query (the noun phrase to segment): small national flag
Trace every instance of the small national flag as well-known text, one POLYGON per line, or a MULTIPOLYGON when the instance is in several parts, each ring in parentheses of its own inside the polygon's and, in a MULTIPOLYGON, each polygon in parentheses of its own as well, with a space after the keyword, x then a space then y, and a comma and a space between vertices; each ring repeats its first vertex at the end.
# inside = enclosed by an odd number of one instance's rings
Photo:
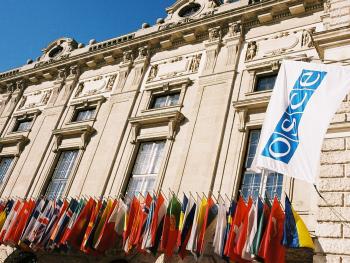
POLYGON ((269 263, 277 263, 275 262, 284 263, 285 261, 285 249, 281 243, 283 236, 284 213, 279 204, 277 197, 275 196, 269 219, 260 247, 259 256, 264 259, 264 262, 269 263))
POLYGON ((197 211, 196 209, 197 214, 195 217, 194 222, 192 226, 190 239, 189 240, 187 246, 187 250, 191 251, 191 253, 197 258, 199 255, 198 246, 198 240, 200 231, 201 231, 204 220, 207 204, 207 200, 204 196, 203 198, 198 200, 199 205, 197 211))
POLYGON ((213 242, 214 252, 215 253, 221 257, 223 256, 223 252, 225 239, 225 235, 227 227, 227 208, 223 199, 221 197, 219 200, 218 216, 215 231, 214 238, 213 242))
POLYGON ((152 226, 152 222, 154 215, 157 199, 156 197, 153 197, 153 199, 150 205, 150 208, 147 217, 145 225, 144 233, 143 238, 141 245, 141 250, 143 250, 148 249, 152 247, 152 232, 151 230, 152 226))
POLYGON ((152 222, 151 228, 152 246, 149 250, 155 255, 156 254, 161 240, 161 236, 163 228, 166 211, 166 206, 164 198, 162 194, 159 194, 156 203, 154 216, 152 222))
POLYGON ((181 209, 181 205, 175 195, 173 195, 173 196, 169 203, 165 217, 164 221, 162 237, 162 242, 161 247, 167 257, 171 257, 173 255, 174 249, 176 246, 177 239, 179 231, 179 226, 181 209))
POLYGON ((83 240, 84 234, 86 230, 92 212, 94 207, 96 204, 95 200, 91 197, 82 210, 73 226, 72 226, 69 237, 67 237, 67 242, 72 246, 77 249, 79 249, 81 244, 83 240))
POLYGON ((7 233, 11 227, 14 220, 16 218, 22 207, 24 202, 20 201, 22 200, 17 200, 14 205, 13 208, 10 212, 6 218, 6 219, 0 233, 0 243, 2 244, 7 233))
POLYGON ((14 204, 14 201, 13 200, 9 200, 6 204, 5 208, 3 210, 0 214, 0 232, 1 232, 8 215, 10 214, 10 210, 11 211, 14 204))
POLYGON ((153 200, 150 194, 147 194, 147 195, 142 205, 140 219, 140 223, 138 227, 135 239, 133 245, 137 246, 139 251, 142 252, 142 245, 144 234, 146 229, 147 219, 152 201, 153 200))
POLYGON ((234 258, 234 249, 237 244, 239 235, 242 230, 243 223, 245 216, 247 212, 247 206, 244 201, 242 197, 240 197, 237 203, 236 210, 234 216, 232 220, 232 223, 230 227, 228 237, 225 246, 225 250, 224 252, 225 256, 226 256, 230 258, 234 258))
POLYGON ((304 247, 314 249, 314 244, 307 228, 303 221, 293 208, 290 201, 286 195, 285 200, 285 217, 283 235, 283 245, 288 248, 299 248, 304 247))
MULTIPOLYGON (((257 230, 254 239, 253 244, 251 250, 251 254, 256 255, 258 255, 259 250, 262 238, 266 228, 267 223, 269 218, 271 206, 269 199, 266 197, 265 196, 265 201, 263 205, 263 210, 259 217, 258 222, 257 230)), ((260 198, 259 201, 261 202, 260 198)))
POLYGON ((185 258, 187 245, 191 234, 191 230, 194 222, 195 216, 197 210, 197 206, 193 198, 191 196, 188 202, 184 216, 184 221, 181 233, 181 237, 179 249, 179 256, 183 259, 185 258))
POLYGON ((212 224, 217 218, 216 219, 218 212, 218 207, 214 202, 212 198, 213 197, 209 197, 207 203, 204 217, 203 222, 201 229, 199 233, 198 241, 197 245, 198 255, 202 255, 204 253, 205 243, 206 239, 208 242, 207 233, 210 232, 208 230, 212 225, 212 224))
POLYGON ((179 232, 177 242, 177 243, 178 248, 181 244, 181 234, 183 227, 184 223, 184 219, 186 210, 188 203, 188 198, 184 193, 183 201, 182 203, 180 216, 179 223, 179 232))

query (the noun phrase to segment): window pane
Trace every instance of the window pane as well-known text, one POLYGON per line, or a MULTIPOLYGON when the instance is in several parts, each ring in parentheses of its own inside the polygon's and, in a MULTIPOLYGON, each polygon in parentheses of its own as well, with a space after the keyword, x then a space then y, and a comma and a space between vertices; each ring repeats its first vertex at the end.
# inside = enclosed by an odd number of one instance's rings
POLYGON ((63 192, 68 179, 74 165, 78 152, 78 150, 74 150, 70 151, 65 151, 61 152, 60 156, 53 173, 51 181, 48 188, 46 192, 46 195, 51 199, 61 196, 63 192))
POLYGON ((154 184, 156 180, 157 175, 159 172, 161 163, 162 163, 165 144, 165 141, 156 141, 154 142, 147 142, 141 143, 138 152, 132 172, 130 180, 127 189, 127 196, 130 200, 134 195, 140 194, 145 195, 153 190, 154 184))
POLYGON ((93 118, 95 114, 96 108, 89 108, 91 109, 78 110, 75 117, 73 121, 82 121, 89 120, 93 118))
POLYGON ((261 91, 270 90, 274 88, 274 86, 276 79, 277 75, 271 75, 269 76, 261 76, 257 78, 256 92, 257 91, 261 91))
POLYGON ((3 183, 3 181, 12 162, 13 158, 14 157, 3 157, 2 159, 1 157, 0 164, 0 183, 3 183))
POLYGON ((23 120, 17 121, 17 122, 13 131, 28 131, 30 129, 32 122, 32 120, 30 119, 25 119, 27 120, 23 120))
POLYGON ((165 95, 155 97, 151 106, 152 109, 159 108, 169 106, 173 106, 178 104, 179 99, 180 95, 180 92, 176 92, 178 93, 173 93, 165 95))
POLYGON ((283 184, 283 175, 273 172, 269 172, 265 181, 261 174, 249 172, 247 171, 251 166, 253 160, 255 156, 260 136, 260 130, 251 130, 249 136, 247 153, 243 173, 243 177, 241 189, 241 193, 244 199, 247 201, 250 195, 255 201, 259 195, 263 195, 264 190, 269 198, 273 199, 275 195, 279 198, 281 197, 283 184))

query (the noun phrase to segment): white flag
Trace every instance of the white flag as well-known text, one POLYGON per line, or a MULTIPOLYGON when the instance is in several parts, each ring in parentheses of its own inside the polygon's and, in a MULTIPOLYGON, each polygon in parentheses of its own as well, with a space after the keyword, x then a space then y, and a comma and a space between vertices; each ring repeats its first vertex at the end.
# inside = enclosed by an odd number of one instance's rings
POLYGON ((282 174, 312 183, 314 183, 319 170, 319 164, 322 142, 330 122, 334 114, 338 108, 342 100, 349 91, 350 87, 350 69, 340 66, 319 64, 291 61, 284 61, 281 66, 270 101, 266 114, 256 155, 252 164, 251 170, 258 172, 265 169, 278 172, 282 174))

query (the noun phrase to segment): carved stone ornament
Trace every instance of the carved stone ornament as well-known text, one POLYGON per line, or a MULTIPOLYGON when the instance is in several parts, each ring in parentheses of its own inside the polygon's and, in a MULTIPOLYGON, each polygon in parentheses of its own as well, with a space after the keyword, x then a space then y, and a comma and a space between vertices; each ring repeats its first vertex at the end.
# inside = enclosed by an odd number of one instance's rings
POLYGON ((110 91, 111 89, 112 91, 113 86, 118 74, 113 74, 115 75, 111 75, 108 81, 106 89, 110 91))
POLYGON ((211 42, 216 41, 221 39, 221 28, 219 27, 213 27, 215 28, 210 28, 208 32, 209 32, 209 42, 211 42))
POLYGON ((133 60, 133 54, 131 50, 127 51, 124 51, 123 54, 123 63, 128 64, 126 63, 131 63, 133 60))
POLYGON ((256 55, 257 50, 257 46, 256 41, 252 41, 248 43, 247 51, 246 56, 246 61, 253 60, 256 55))
POLYGON ((41 91, 40 91, 29 93, 22 96, 22 99, 18 107, 18 110, 29 109, 37 108, 38 107, 45 106, 48 102, 50 98, 52 93, 52 89, 49 90, 41 91))
POLYGON ((77 48, 78 47, 78 43, 73 39, 69 38, 61 38, 59 39, 54 41, 50 43, 47 47, 42 50, 43 54, 43 55, 38 58, 37 61, 38 61, 35 65, 35 67, 51 63, 52 62, 68 58, 71 52, 77 48))
POLYGON ((331 7, 331 1, 330 0, 326 0, 324 3, 324 11, 327 15, 330 11, 331 7))
POLYGON ((158 64, 154 64, 156 65, 152 65, 150 71, 148 78, 149 81, 152 80, 157 77, 158 71, 158 64))
POLYGON ((203 54, 195 54, 197 55, 193 56, 190 62, 189 67, 189 71, 193 73, 193 72, 197 72, 199 67, 202 55, 203 54))
POLYGON ((312 35, 311 37, 312 31, 308 29, 304 29, 306 30, 303 30, 301 38, 301 47, 311 47, 313 46, 312 35))
POLYGON ((145 47, 140 47, 138 50, 138 55, 137 59, 143 59, 148 58, 149 54, 149 50, 147 46, 143 46, 145 47))
POLYGON ((229 26, 228 31, 229 29, 228 34, 229 35, 227 36, 232 37, 236 36, 240 34, 242 30, 242 26, 240 22, 232 22, 234 23, 230 23, 229 26))

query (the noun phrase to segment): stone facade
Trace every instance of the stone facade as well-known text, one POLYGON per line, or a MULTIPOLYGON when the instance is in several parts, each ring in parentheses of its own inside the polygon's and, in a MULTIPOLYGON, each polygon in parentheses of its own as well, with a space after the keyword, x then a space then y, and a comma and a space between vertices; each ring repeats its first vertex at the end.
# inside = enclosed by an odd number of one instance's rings
MULTIPOLYGON (((276 73, 282 60, 287 59, 348 65, 350 60, 350 0, 315 0, 251 1, 179 0, 167 9, 168 16, 152 26, 145 24, 134 33, 97 43, 93 40, 85 46, 69 38, 61 38, 49 44, 37 60, 21 67, 0 74, 0 156, 13 156, 13 161, 0 187, 0 197, 37 197, 45 192, 60 152, 67 149, 78 149, 78 155, 64 191, 64 196, 117 196, 125 193, 139 144, 151 140, 165 140, 164 156, 153 190, 167 193, 171 188, 176 194, 201 192, 237 197, 241 186, 243 165, 250 130, 261 128, 271 91, 254 91, 259 76, 276 73), (156 95, 179 91, 179 104, 151 110, 150 105, 156 95), (84 123, 71 121, 77 110, 90 107, 96 108, 95 116, 84 123), (30 118, 32 122, 29 130, 20 132, 14 130, 16 123, 23 118, 30 118), (186 6, 196 3, 199 8, 191 13, 186 6)), ((350 262, 350 100, 348 96, 333 119, 323 145, 318 187, 325 200, 319 198, 312 185, 288 178, 283 179, 283 190, 291 197, 293 204, 308 226, 317 246, 313 262, 350 262)), ((163 258, 133 255, 126 257, 115 251, 108 256, 97 259, 75 254, 61 254, 59 258, 67 262, 109 262, 123 258, 129 262, 164 262, 163 258)), ((304 251, 289 251, 290 262, 311 262, 312 255, 304 251)), ((221 262, 209 248, 201 262, 221 262)), ((58 255, 38 255, 39 262, 53 262, 58 255)), ((4 257, 10 253, 10 248, 3 248, 4 257)), ((189 256, 188 262, 195 261, 189 256)))

